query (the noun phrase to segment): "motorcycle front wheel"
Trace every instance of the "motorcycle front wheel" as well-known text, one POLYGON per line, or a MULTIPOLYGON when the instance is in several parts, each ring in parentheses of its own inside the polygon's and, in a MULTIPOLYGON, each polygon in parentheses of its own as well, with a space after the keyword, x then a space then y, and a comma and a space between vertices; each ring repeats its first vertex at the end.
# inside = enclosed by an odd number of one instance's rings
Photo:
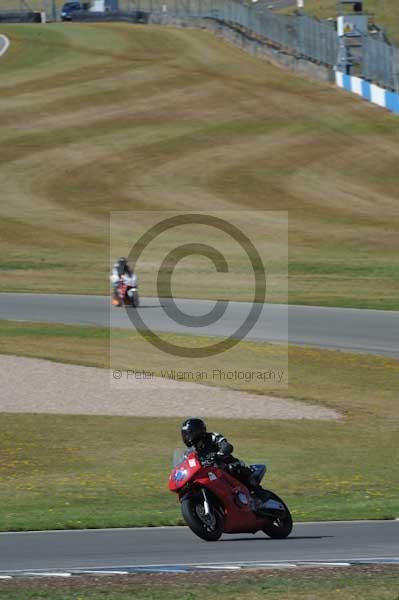
POLYGON ((132 292, 134 293, 130 295, 126 294, 124 301, 124 303, 126 307, 137 308, 139 305, 139 299, 138 292, 132 292))
POLYGON ((136 307, 135 308, 139 307, 139 297, 138 292, 135 292, 132 297, 131 299, 131 303, 132 307, 136 307))
POLYGON ((264 533, 273 539, 286 539, 290 534, 293 527, 293 521, 289 509, 282 499, 272 492, 266 491, 267 496, 266 500, 271 499, 282 504, 284 507, 285 511, 284 515, 279 515, 275 517, 267 517, 267 523, 263 529, 264 533))
POLYGON ((184 520, 193 533, 205 541, 217 541, 222 535, 224 526, 223 519, 219 512, 211 507, 211 514, 207 516, 205 513, 203 503, 201 496, 190 496, 181 500, 181 509, 184 520))

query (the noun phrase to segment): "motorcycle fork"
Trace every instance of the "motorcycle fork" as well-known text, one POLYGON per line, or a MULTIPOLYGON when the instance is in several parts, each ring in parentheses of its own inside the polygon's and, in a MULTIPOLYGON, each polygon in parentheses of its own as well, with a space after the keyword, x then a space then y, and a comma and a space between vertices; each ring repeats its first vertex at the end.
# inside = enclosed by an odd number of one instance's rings
POLYGON ((205 516, 209 516, 210 512, 209 503, 206 494, 205 488, 201 488, 201 491, 203 496, 204 504, 204 512, 205 516))

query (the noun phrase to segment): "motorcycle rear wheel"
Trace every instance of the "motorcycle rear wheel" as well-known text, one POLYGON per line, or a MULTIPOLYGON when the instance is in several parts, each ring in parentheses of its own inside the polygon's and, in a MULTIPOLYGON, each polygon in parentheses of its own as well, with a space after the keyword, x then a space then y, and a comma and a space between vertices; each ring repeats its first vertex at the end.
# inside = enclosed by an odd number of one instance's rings
POLYGON ((290 534, 292 530, 293 526, 293 522, 291 514, 287 506, 282 499, 272 492, 265 491, 265 496, 267 493, 267 499, 272 499, 280 503, 284 506, 285 510, 285 515, 274 518, 269 516, 267 525, 263 528, 263 532, 271 538, 274 539, 283 539, 287 538, 290 534))
POLYGON ((223 520, 221 515, 211 507, 212 515, 214 522, 213 526, 207 524, 204 519, 200 516, 203 507, 201 499, 199 496, 189 496, 191 497, 184 498, 181 503, 181 509, 184 520, 193 533, 205 541, 217 541, 221 536, 223 532, 224 526, 223 520))

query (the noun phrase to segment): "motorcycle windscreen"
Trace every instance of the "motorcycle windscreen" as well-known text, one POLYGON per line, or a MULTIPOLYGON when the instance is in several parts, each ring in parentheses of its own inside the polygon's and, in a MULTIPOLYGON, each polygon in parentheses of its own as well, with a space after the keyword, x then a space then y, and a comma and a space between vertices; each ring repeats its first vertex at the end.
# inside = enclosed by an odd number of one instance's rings
POLYGON ((189 453, 195 451, 194 448, 187 448, 183 449, 181 448, 177 448, 173 450, 172 462, 172 466, 175 467, 183 463, 187 457, 189 453))

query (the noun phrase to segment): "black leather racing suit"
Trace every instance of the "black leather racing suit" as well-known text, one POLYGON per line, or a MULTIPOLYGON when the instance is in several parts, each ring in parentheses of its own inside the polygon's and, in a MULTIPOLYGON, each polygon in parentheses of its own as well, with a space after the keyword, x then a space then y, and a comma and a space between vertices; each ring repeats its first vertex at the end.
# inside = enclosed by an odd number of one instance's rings
POLYGON ((125 274, 131 277, 132 273, 132 272, 130 268, 127 263, 123 264, 116 262, 113 266, 112 271, 113 275, 114 273, 116 274, 120 277, 125 274))
POLYGON ((257 484, 252 479, 253 474, 250 468, 246 466, 243 462, 236 458, 232 454, 234 447, 223 435, 213 432, 209 432, 199 441, 193 445, 201 462, 205 461, 216 465, 228 471, 234 477, 243 483, 252 490, 256 490, 257 484))

